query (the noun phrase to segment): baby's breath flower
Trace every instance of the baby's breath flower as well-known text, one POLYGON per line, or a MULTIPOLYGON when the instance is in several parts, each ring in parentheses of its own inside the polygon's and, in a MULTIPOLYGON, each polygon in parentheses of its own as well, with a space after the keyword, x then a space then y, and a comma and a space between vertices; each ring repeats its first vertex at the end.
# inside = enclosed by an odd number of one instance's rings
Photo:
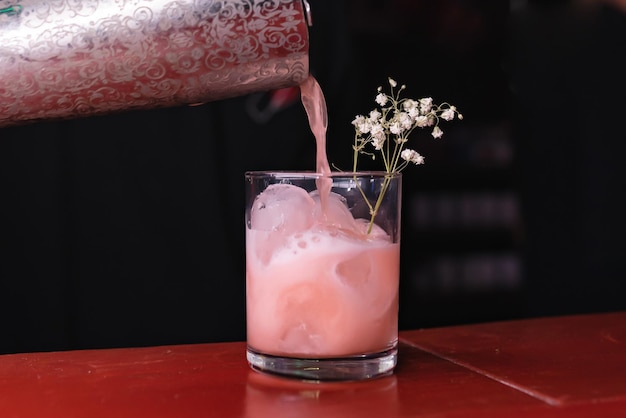
POLYGON ((409 114, 405 112, 401 112, 398 117, 398 120, 403 130, 407 130, 411 128, 413 121, 409 114))
POLYGON ((381 93, 379 93, 376 97, 376 102, 381 106, 385 106, 387 102, 388 98, 385 94, 381 93))
POLYGON ((432 136, 437 139, 441 138, 443 135, 443 131, 438 127, 440 126, 435 126, 432 132, 432 136))
POLYGON ((418 106, 415 106, 408 109, 408 115, 414 120, 420 117, 419 108, 418 106))
POLYGON ((374 124, 371 128, 371 135, 373 144, 376 150, 381 150, 384 143, 386 139, 387 139, 385 134, 384 129, 381 124, 374 124))
MULTIPOLYGON (((410 134, 417 128, 432 127, 431 134, 436 140, 443 136, 443 132, 439 125, 441 121, 451 121, 455 118, 464 119, 456 107, 446 103, 436 105, 431 97, 418 99, 402 98, 401 94, 406 88, 405 84, 396 89, 398 83, 389 76, 388 81, 391 93, 384 92, 382 87, 378 87, 375 101, 381 108, 370 111, 368 117, 359 114, 352 122, 355 128, 353 172, 357 172, 357 162, 359 154, 364 154, 372 158, 380 154, 386 173, 396 173, 401 171, 409 164, 422 165, 425 161, 424 157, 415 150, 404 147, 409 141, 410 134)), ((377 204, 372 204, 366 199, 371 214, 370 231, 380 202, 384 195, 384 191, 379 195, 377 204)))
POLYGON ((419 115, 415 117, 415 125, 420 128, 426 127, 430 125, 431 123, 431 118, 430 120, 427 116, 421 115, 419 115))
POLYGON ((374 110, 372 110, 369 114, 369 119, 374 122, 378 121, 381 117, 382 116, 381 112, 376 109, 374 110))
POLYGON ((391 123, 389 127, 390 132, 395 135, 398 135, 402 133, 403 131, 404 130, 399 121, 394 121, 396 122, 391 123))
POLYGON ((378 87, 375 101, 380 107, 370 111, 367 117, 362 115, 356 116, 352 123, 355 127, 354 158, 353 170, 357 171, 357 158, 359 154, 365 154, 373 158, 379 152, 387 173, 398 172, 405 168, 408 163, 423 164, 424 158, 416 151, 405 148, 411 134, 416 128, 423 128, 430 127, 432 136, 437 139, 441 138, 444 133, 439 125, 441 121, 451 121, 456 117, 463 119, 456 107, 447 103, 435 104, 432 97, 416 99, 401 97, 401 93, 406 89, 405 85, 398 86, 397 82, 392 78, 388 77, 390 92, 385 92, 382 87, 378 87))
POLYGON ((420 112, 423 114, 429 113, 432 107, 433 99, 430 97, 426 97, 428 98, 423 98, 419 100, 420 106, 420 112))
POLYGON ((404 149, 401 153, 400 155, 402 159, 408 162, 413 163, 417 165, 424 164, 425 160, 424 157, 414 150, 408 149, 404 149))
POLYGON ((418 102, 412 99, 407 99, 403 102, 402 107, 405 108, 403 109, 408 111, 412 110, 415 110, 419 111, 418 106, 418 102))
POLYGON ((456 107, 454 106, 450 106, 449 108, 444 110, 441 114, 441 118, 447 121, 449 121, 453 119, 455 114, 456 107))

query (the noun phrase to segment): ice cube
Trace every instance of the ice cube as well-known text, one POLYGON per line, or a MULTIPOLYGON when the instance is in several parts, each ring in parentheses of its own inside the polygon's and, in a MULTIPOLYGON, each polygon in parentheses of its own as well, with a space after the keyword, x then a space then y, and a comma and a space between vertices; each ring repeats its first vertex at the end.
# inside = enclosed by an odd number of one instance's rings
POLYGON ((381 227, 374 223, 370 225, 370 220, 360 218, 355 221, 358 230, 363 234, 367 236, 367 239, 372 240, 390 241, 389 235, 381 227))
POLYGON ((370 241, 367 245, 370 249, 365 249, 341 260, 335 267, 334 271, 337 282, 343 285, 347 293, 346 300, 350 300, 361 305, 367 312, 369 318, 378 318, 384 316, 397 297, 399 274, 399 246, 395 244, 384 244, 370 241))
POLYGON ((354 289, 362 288, 368 285, 368 281, 372 280, 371 276, 372 270, 371 261, 368 252, 363 252, 353 257, 344 259, 337 264, 335 270, 337 277, 341 282, 354 289))
POLYGON ((315 205, 314 201, 305 190, 297 186, 289 184, 272 184, 256 197, 251 210, 250 220, 252 229, 267 231, 279 231, 285 235, 293 234, 307 230, 313 223, 312 212, 315 205))
POLYGON ((326 207, 323 207, 319 192, 316 190, 310 193, 311 198, 315 201, 315 207, 313 211, 314 217, 322 224, 336 228, 353 232, 359 231, 353 216, 348 207, 346 199, 338 193, 330 192, 327 196, 327 198, 324 202, 326 207))
POLYGON ((276 317, 282 319, 274 325, 279 329, 281 350, 292 353, 311 354, 322 353, 326 350, 333 350, 333 347, 328 345, 333 341, 333 335, 344 335, 343 330, 337 328, 341 322, 337 320, 344 308, 344 304, 339 295, 330 288, 322 281, 312 281, 302 282, 280 290, 277 305, 276 317))

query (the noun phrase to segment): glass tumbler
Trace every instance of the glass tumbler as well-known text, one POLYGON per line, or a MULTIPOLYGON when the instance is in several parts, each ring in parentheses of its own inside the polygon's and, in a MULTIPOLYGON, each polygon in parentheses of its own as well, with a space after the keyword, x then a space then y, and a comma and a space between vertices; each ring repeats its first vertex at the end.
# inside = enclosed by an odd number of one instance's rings
POLYGON ((258 371, 306 380, 325 381, 362 380, 392 374, 397 362, 399 274, 400 266, 401 174, 380 172, 335 172, 324 175, 312 172, 275 172, 246 172, 246 296, 247 318, 247 359, 251 367, 258 371))

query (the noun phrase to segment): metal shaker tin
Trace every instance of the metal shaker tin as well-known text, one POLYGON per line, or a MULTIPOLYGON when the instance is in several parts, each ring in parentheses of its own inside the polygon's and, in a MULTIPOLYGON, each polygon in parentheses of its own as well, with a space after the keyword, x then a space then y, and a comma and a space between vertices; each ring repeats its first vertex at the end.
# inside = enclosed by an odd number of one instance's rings
POLYGON ((50 119, 64 119, 136 109, 174 106, 200 103, 296 85, 303 81, 309 74, 308 31, 310 12, 308 2, 300 0, 47 0, 0 0, 0 127, 50 119))

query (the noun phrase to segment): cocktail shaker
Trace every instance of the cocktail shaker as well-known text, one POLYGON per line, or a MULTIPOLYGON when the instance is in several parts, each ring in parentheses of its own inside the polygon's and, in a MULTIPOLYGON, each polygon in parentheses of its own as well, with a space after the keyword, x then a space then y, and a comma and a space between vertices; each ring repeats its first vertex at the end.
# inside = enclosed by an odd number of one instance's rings
POLYGON ((308 28, 311 24, 310 7, 305 0, 0 0, 0 127, 50 119, 64 119, 129 110, 194 104, 298 85, 309 75, 308 28))

